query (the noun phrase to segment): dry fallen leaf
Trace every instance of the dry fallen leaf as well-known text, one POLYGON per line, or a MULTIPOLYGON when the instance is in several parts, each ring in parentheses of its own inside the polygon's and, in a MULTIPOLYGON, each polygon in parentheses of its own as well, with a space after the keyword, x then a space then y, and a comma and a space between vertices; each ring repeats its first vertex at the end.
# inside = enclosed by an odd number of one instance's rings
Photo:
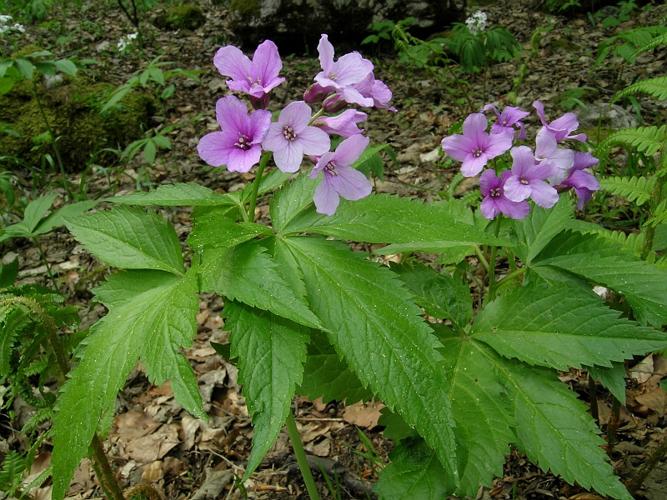
POLYGON ((650 378, 654 371, 654 367, 653 356, 649 355, 636 365, 630 370, 630 377, 636 381, 641 384, 646 382, 650 378))
POLYGON ((156 432, 128 442, 125 446, 126 455, 140 463, 149 463, 161 459, 172 449, 179 444, 178 433, 178 425, 174 424, 167 424, 159 428, 156 432))
POLYGON ((371 429, 376 426, 381 415, 381 411, 385 405, 379 402, 369 402, 371 403, 358 402, 345 408, 343 415, 343 419, 347 422, 364 428, 371 429))

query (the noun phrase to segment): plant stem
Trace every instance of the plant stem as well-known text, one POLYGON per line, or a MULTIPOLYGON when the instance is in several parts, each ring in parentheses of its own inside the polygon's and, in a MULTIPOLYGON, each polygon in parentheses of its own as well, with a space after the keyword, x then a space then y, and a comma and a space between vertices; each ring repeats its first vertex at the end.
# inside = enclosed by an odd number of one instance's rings
POLYGON ((58 146, 56 140, 56 136, 44 109, 42 102, 39 96, 36 82, 33 78, 32 83, 32 91, 38 107, 41 117, 50 136, 52 146, 56 159, 60 173, 62 177, 63 186, 72 199, 72 194, 66 178, 63 160, 58 146))
MULTIPOLYGON (((644 234, 644 242, 641 254, 642 259, 646 259, 652 249, 654 240, 655 230, 655 224, 651 224, 647 228, 644 234)), ((658 207, 662 200, 663 186, 662 179, 658 173, 655 179, 656 184, 653 192, 651 204, 651 216, 653 215, 656 208, 658 207)), ((662 165, 662 154, 659 160, 659 165, 662 165)))
POLYGON ((620 421, 620 415, 621 405, 619 401, 614 397, 613 402, 611 416, 607 428, 607 452, 610 457, 612 453, 617 440, 617 431, 620 421))
POLYGON ((487 260, 484 256, 479 247, 480 246, 474 245, 475 252, 481 263, 484 269, 488 274, 489 271, 489 264, 487 260))
POLYGON ((255 211, 257 198, 260 186, 264 171, 268 163, 270 156, 268 153, 264 153, 261 157, 259 165, 255 179, 253 183, 252 190, 249 202, 248 215, 251 220, 251 222, 255 220, 255 211))
POLYGON ((293 413, 291 411, 287 418, 286 424, 291 444, 309 496, 313 500, 321 500, 306 456, 296 424, 293 413))
MULTIPOLYGON (((488 271, 488 292, 487 297, 485 302, 489 302, 494 300, 496 292, 496 263, 497 251, 498 247, 494 244, 491 248, 488 271)), ((498 216, 494 222, 494 235, 497 237, 499 233, 501 220, 498 216)))

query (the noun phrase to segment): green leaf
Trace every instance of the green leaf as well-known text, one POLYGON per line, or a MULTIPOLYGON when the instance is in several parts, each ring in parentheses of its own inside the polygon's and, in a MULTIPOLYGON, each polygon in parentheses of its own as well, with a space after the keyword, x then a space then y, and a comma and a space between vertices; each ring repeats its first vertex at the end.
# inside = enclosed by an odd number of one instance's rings
POLYGON ((151 165, 155 162, 157 151, 157 147, 155 143, 151 140, 147 140, 144 147, 143 154, 144 162, 151 165))
POLYGON ((515 230, 518 236, 520 244, 517 248, 517 253, 525 264, 529 265, 532 261, 554 237, 564 229, 566 224, 573 218, 573 211, 572 204, 569 198, 562 196, 558 204, 548 210, 538 206, 535 206, 528 217, 522 220, 517 220, 513 221, 515 230))
POLYGON ((374 489, 382 500, 388 499, 403 500, 408 499, 431 500, 443 500, 449 492, 443 480, 446 474, 438 460, 437 454, 427 447, 422 440, 416 440, 409 443, 401 443, 390 453, 391 463, 381 471, 378 482, 374 489))
POLYGON ((611 101, 612 103, 620 99, 629 95, 634 95, 642 93, 647 94, 660 100, 667 100, 667 76, 660 76, 658 77, 652 78, 639 81, 629 86, 615 94, 611 101))
POLYGON ((10 262, 6 264, 0 262, 0 289, 5 288, 11 287, 14 283, 18 274, 19 269, 18 258, 16 258, 10 262))
POLYGON ((440 345, 419 317, 419 309, 412 303, 410 295, 390 270, 364 260, 343 245, 321 239, 307 238, 291 238, 277 241, 275 245, 286 245, 294 256, 302 271, 310 304, 326 328, 329 340, 360 380, 419 432, 436 452, 453 483, 459 483, 450 403, 444 388, 446 384, 441 368, 442 359, 437 350, 440 345))
POLYGON ((306 212, 284 228, 284 234, 306 232, 332 236, 342 239, 375 243, 393 243, 402 244, 415 249, 458 246, 462 244, 505 244, 501 240, 485 233, 474 226, 461 223, 456 220, 445 205, 432 205, 415 200, 384 195, 372 195, 364 199, 353 202, 342 201, 335 215, 325 216, 317 214, 312 210, 306 212))
POLYGON ((23 221, 22 222, 27 230, 28 233, 32 233, 47 214, 57 196, 57 193, 49 193, 34 200, 27 205, 25 209, 23 221))
POLYGON ((308 339, 305 328, 266 312, 233 302, 227 302, 224 307, 224 314, 227 319, 227 325, 231 332, 231 355, 238 358, 239 370, 239 379, 253 423, 253 446, 243 478, 247 479, 258 466, 265 455, 273 445, 289 413, 296 387, 301 383, 308 339))
POLYGON ((269 254, 258 242, 247 242, 233 248, 204 248, 201 271, 202 289, 217 293, 229 299, 236 300, 257 308, 265 310, 303 325, 315 328, 321 328, 321 323, 308 307, 304 299, 288 285, 269 254))
MULTIPOLYGON (((184 339, 193 337, 196 332, 194 318, 198 310, 198 298, 194 291, 193 276, 179 277, 163 272, 161 283, 151 280, 151 286, 143 286, 141 277, 144 273, 133 272, 116 275, 112 280, 130 280, 134 294, 130 291, 126 300, 111 308, 108 314, 94 325, 85 341, 85 347, 80 362, 71 372, 58 400, 53 430, 53 498, 59 500, 64 497, 74 471, 82 458, 86 455, 93 436, 112 413, 117 393, 123 386, 127 377, 140 358, 170 347, 163 344, 167 340, 178 343, 184 339), (85 401, 85 411, 81 410, 85 401)), ((171 360, 171 356, 166 356, 165 361, 171 360)), ((154 278, 154 273, 148 273, 154 278)))
POLYGON ((622 361, 636 355, 667 347, 667 336, 661 332, 640 326, 633 322, 620 317, 621 313, 606 306, 593 294, 574 287, 556 286, 546 287, 542 284, 516 289, 507 295, 500 297, 485 307, 479 315, 473 329, 474 338, 483 341, 505 357, 516 358, 528 363, 563 370, 584 365, 595 365, 611 367, 611 361, 622 361))
POLYGON ((605 388, 609 390, 612 394, 622 405, 626 405, 626 398, 625 367, 624 363, 620 362, 618 363, 614 363, 611 368, 599 367, 586 367, 591 377, 598 382, 602 384, 605 388))
POLYGON ((294 218, 313 203, 313 196, 317 181, 309 178, 307 175, 300 175, 278 192, 272 199, 270 205, 270 210, 271 220, 274 227, 278 232, 282 232, 294 218))
POLYGON ((208 246, 212 247, 225 248, 232 247, 244 242, 251 240, 259 236, 272 234, 271 229, 264 225, 247 222, 238 223, 229 218, 226 213, 219 210, 210 210, 203 214, 196 216, 194 222, 194 228, 188 239, 189 245, 194 248, 208 246))
POLYGON ((97 205, 98 202, 94 200, 87 200, 66 205, 53 212, 39 223, 32 233, 34 235, 38 235, 48 233, 54 229, 65 225, 65 219, 71 218, 75 218, 81 215, 97 205))
POLYGON ((75 76, 77 72, 77 66, 70 60, 66 59, 62 59, 54 62, 54 64, 58 71, 62 72, 69 76, 75 76))
POLYGON ((495 370, 489 364, 485 356, 481 354, 478 347, 473 346, 474 341, 460 336, 445 338, 443 352, 447 374, 449 395, 452 405, 453 416, 456 423, 455 431, 459 453, 459 469, 461 473, 461 487, 455 492, 462 496, 474 497, 481 485, 490 486, 494 478, 502 476, 505 457, 509 452, 509 444, 514 441, 512 413, 506 392, 495 370))
POLYGON ((624 129, 620 130, 609 135, 597 148, 604 156, 613 145, 621 145, 627 148, 635 149, 640 152, 650 156, 662 149, 667 139, 667 124, 660 127, 653 126, 624 129))
POLYGON ((564 232, 552 241, 535 262, 536 268, 546 266, 563 270, 582 277, 596 284, 608 287, 624 295, 634 310, 639 321, 657 326, 667 323, 667 270, 661 269, 630 254, 622 247, 609 240, 592 235, 581 235, 569 232, 564 232))
POLYGON ((326 403, 334 400, 339 401, 345 401, 348 405, 358 401, 368 401, 374 398, 372 392, 365 388, 358 378, 340 358, 323 334, 313 331, 311 335, 311 340, 304 370, 304 377, 298 393, 306 396, 312 400, 320 398, 326 403))
POLYGON ((14 60, 16 67, 23 78, 27 80, 32 80, 35 69, 35 65, 27 59, 22 58, 18 58, 14 60))
POLYGON ((617 196, 621 196, 640 206, 650 200, 653 195, 656 179, 655 177, 607 177, 600 180, 601 189, 617 196))
POLYGON ((204 206, 237 205, 237 202, 229 195, 225 195, 219 194, 201 185, 192 183, 173 184, 163 185, 149 192, 139 192, 121 196, 110 197, 105 200, 116 204, 150 206, 204 206))
POLYGON ((392 271, 396 272, 400 278, 415 296, 415 301, 419 306, 423 307, 428 315, 438 318, 449 319, 461 328, 467 325, 472 317, 472 299, 469 287, 459 279, 455 278, 445 272, 438 272, 431 268, 419 263, 411 263, 391 266, 392 271))
POLYGON ((99 259, 111 266, 128 269, 147 269, 162 270, 178 274, 183 272, 183 262, 180 243, 174 229, 165 219, 154 213, 147 213, 138 208, 116 207, 110 211, 100 212, 67 220, 66 225, 77 240, 99 259))
POLYGON ((504 360, 483 349, 490 365, 498 371, 514 404, 514 417, 517 424, 515 430, 519 447, 530 459, 546 471, 550 470, 571 484, 576 483, 587 489, 591 488, 603 495, 626 500, 633 500, 614 472, 602 447, 605 443, 599 436, 599 431, 582 402, 577 399, 576 395, 557 379, 556 374, 546 369, 529 368, 518 363, 504 360))

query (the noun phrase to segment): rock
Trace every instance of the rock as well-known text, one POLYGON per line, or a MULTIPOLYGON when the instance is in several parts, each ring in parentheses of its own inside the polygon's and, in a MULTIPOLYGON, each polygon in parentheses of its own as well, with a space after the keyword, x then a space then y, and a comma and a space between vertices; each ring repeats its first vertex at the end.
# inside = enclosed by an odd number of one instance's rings
POLYGON ((368 26, 373 22, 390 19, 395 21, 410 17, 418 20, 411 32, 421 37, 441 31, 446 24, 461 18, 462 13, 453 0, 409 0, 405 1, 393 0, 367 0, 363 1, 339 0, 228 0, 230 29, 240 38, 241 44, 246 50, 252 50, 262 40, 271 39, 277 43, 283 53, 293 52, 298 53, 313 52, 321 33, 330 33, 335 44, 347 43, 348 47, 358 47, 359 42, 368 34, 368 26))
POLYGON ((638 123, 634 115, 619 105, 597 102, 586 106, 583 110, 578 113, 581 129, 591 129, 600 126, 606 128, 611 128, 615 129, 636 127, 638 123))
POLYGON ((205 24, 206 17, 200 6, 193 3, 183 3, 171 6, 164 11, 156 16, 153 22, 158 28, 165 30, 178 30, 183 29, 194 30, 205 24))
MULTIPOLYGON (((108 82, 91 83, 81 78, 75 78, 50 89, 40 85, 40 100, 43 104, 45 114, 58 139, 58 144, 65 168, 70 171, 82 171, 93 154, 98 164, 108 164, 117 157, 111 153, 99 154, 103 148, 121 148, 143 135, 154 109, 154 97, 137 90, 130 92, 121 102, 119 107, 111 110, 103 116, 99 111, 116 87, 108 82)), ((23 166, 40 165, 44 153, 53 154, 51 145, 38 142, 47 131, 37 101, 32 95, 29 83, 25 82, 16 86, 10 93, 0 97, 0 122, 4 122, 12 134, 0 134, 0 150, 2 154, 18 158, 23 166)))

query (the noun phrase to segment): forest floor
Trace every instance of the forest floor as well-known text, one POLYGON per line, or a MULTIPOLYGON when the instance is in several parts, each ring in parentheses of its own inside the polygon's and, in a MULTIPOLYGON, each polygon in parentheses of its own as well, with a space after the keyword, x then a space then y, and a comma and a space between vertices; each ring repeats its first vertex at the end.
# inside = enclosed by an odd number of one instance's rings
MULTIPOLYGON (((252 427, 237 380, 237 368, 216 353, 209 341, 226 342, 220 298, 206 296, 201 302, 197 340, 187 354, 197 374, 210 418, 207 423, 193 418, 178 406, 168 385, 151 386, 140 367, 133 372, 118 400, 116 416, 108 440, 108 453, 125 488, 147 482, 167 499, 244 498, 306 498, 305 490, 285 432, 244 489, 235 479, 241 476, 250 450, 252 427)), ((181 80, 155 122, 174 126, 171 151, 159 153, 155 165, 146 170, 152 185, 194 181, 221 192, 237 190, 253 178, 253 174, 237 174, 204 165, 195 152, 198 138, 216 127, 214 116, 215 100, 226 93, 224 80, 211 64, 217 47, 236 41, 225 23, 225 9, 202 1, 207 20, 198 30, 163 31, 145 23, 146 47, 120 54, 115 43, 134 29, 116 8, 95 9, 96 2, 85 2, 82 9, 53 12, 50 23, 28 27, 23 40, 51 50, 63 57, 92 58, 98 62, 83 71, 119 84, 157 55, 181 68, 201 70, 200 82, 181 80)), ((517 69, 516 62, 497 64, 480 73, 466 76, 470 103, 452 97, 453 91, 431 72, 407 69, 388 54, 376 60, 376 75, 392 88, 397 112, 373 111, 365 128, 374 142, 390 144, 398 155, 387 162, 384 180, 376 180, 375 191, 435 199, 457 169, 443 165, 439 144, 451 125, 488 102, 504 103, 517 69)), ((657 16, 638 13, 614 30, 594 26, 586 16, 556 17, 532 10, 525 2, 503 2, 503 7, 486 7, 490 22, 508 27, 528 50, 532 31, 541 26, 552 26, 540 39, 536 54, 528 59, 528 75, 518 93, 520 105, 527 109, 538 98, 546 103, 549 115, 555 118, 573 97, 586 103, 578 109, 584 129, 596 129, 599 114, 615 92, 640 77, 654 76, 667 62, 664 57, 640 59, 636 65, 625 65, 615 58, 596 68, 594 61, 599 43, 619 30, 654 23, 657 16)), ((378 424, 381 403, 349 404, 298 399, 296 403, 297 422, 323 495, 328 498, 375 498, 371 488, 392 447, 378 424)), ((667 359, 650 355, 628 367, 628 402, 622 410, 611 458, 618 474, 626 481, 667 434, 665 419, 667 397, 658 384, 667 373, 667 359)), ((63 230, 40 239, 53 275, 50 279, 37 247, 20 239, 4 245, 4 262, 20 256, 20 281, 54 285, 81 309, 82 327, 87 327, 105 313, 102 305, 91 305, 91 290, 108 271, 92 258, 63 230)), ((569 498, 584 500, 600 498, 532 466, 517 450, 507 460, 504 476, 490 488, 480 489, 479 498, 569 498)), ((288 84, 276 89, 272 108, 299 97, 319 68, 316 57, 282 57, 288 84)), ((85 460, 75 475, 70 492, 73 498, 100 498, 91 465, 85 460)), ((647 479, 637 498, 662 499, 667 497, 667 463, 661 463, 647 479)), ((89 197, 106 196, 112 187, 107 176, 99 174, 85 181, 89 197)), ((586 373, 573 370, 561 376, 589 403, 586 373)), ((606 433, 612 413, 612 399, 600 389, 598 411, 601 427, 606 433)), ((135 190, 139 161, 125 167, 118 192, 135 190)), ((186 209, 168 211, 183 241, 188 233, 190 214, 186 209)), ((632 110, 619 107, 611 125, 615 128, 638 121, 632 110)), ((33 469, 35 474, 48 465, 51 451, 45 445, 33 469)), ((646 102, 643 116, 665 117, 666 109, 646 102)), ((0 438, 5 447, 16 447, 17 435, 2 428, 0 438)), ((27 194, 34 189, 29 176, 19 173, 21 187, 27 194)), ((16 429, 29 414, 28 408, 17 408, 16 429)), ((39 490, 34 498, 51 498, 48 484, 39 490)), ((475 186, 467 182, 458 187, 460 193, 475 186)), ((77 185, 82 178, 73 172, 70 180, 77 185)))

